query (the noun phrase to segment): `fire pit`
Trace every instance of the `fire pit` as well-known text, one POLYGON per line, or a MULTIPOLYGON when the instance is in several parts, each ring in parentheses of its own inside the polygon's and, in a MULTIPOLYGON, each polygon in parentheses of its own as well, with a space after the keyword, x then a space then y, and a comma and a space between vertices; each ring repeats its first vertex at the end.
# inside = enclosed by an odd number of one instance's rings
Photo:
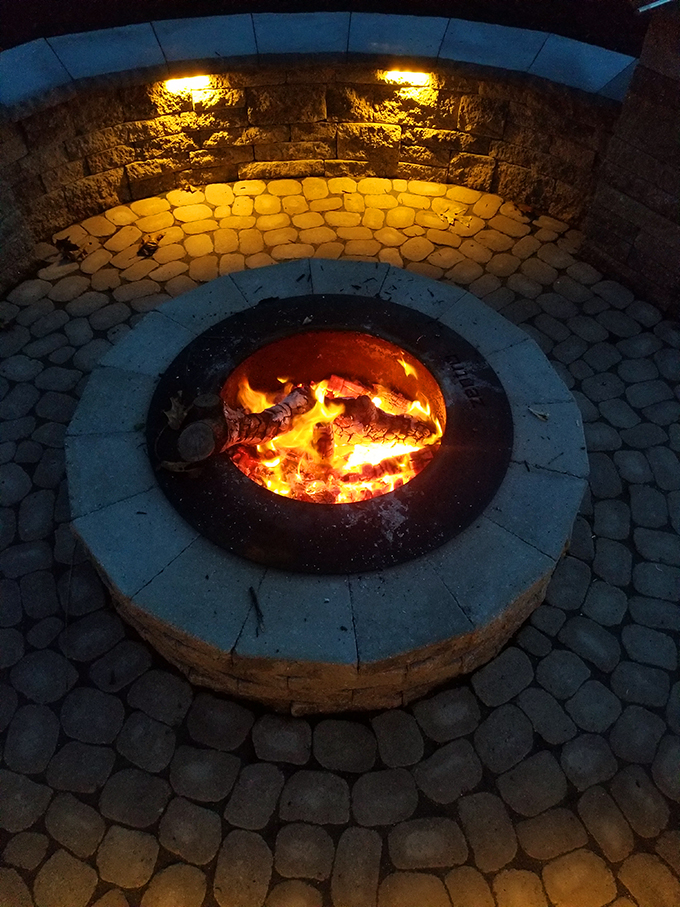
MULTIPOLYGON (((386 265, 311 260, 240 273, 214 281, 155 310, 110 352, 91 378, 67 435, 67 457, 74 526, 104 577, 123 616, 195 682, 299 713, 401 705, 451 676, 471 670, 493 656, 540 601, 569 534, 584 489, 587 464, 579 412, 568 391, 532 340, 468 293, 386 265), (171 460, 163 445, 187 429, 167 427, 173 401, 194 406, 202 422, 248 426, 247 409, 263 412, 281 397, 331 378, 320 395, 326 408, 336 406, 331 429, 315 429, 321 450, 350 424, 386 425, 383 413, 442 431, 424 468, 410 480, 370 499, 338 503, 275 494, 240 471, 221 441, 212 455, 171 460), (238 388, 247 372, 252 387, 266 395, 248 408, 239 402, 238 388), (429 399, 431 412, 417 419, 389 408, 429 399), (376 382, 393 404, 374 393, 376 382), (408 369, 421 372, 415 385, 408 369), (280 373, 284 358, 292 371, 280 373), (199 410, 209 396, 207 416, 199 410)), ((247 459, 250 445, 230 445, 247 459)))

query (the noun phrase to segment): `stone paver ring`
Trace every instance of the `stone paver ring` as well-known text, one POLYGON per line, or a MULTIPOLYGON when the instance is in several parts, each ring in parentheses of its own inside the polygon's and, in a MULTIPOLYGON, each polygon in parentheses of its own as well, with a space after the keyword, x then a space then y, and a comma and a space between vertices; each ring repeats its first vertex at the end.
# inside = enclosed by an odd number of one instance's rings
POLYGON ((112 349, 94 370, 67 433, 66 450, 73 525, 110 589, 121 615, 194 682, 297 713, 400 706, 448 678, 472 670, 495 655, 544 596, 549 579, 567 543, 586 484, 588 467, 580 413, 570 393, 533 340, 470 293, 385 264, 311 259, 226 275, 159 306, 112 349), (309 294, 371 297, 418 312, 458 333, 484 357, 499 379, 511 404, 514 437, 509 466, 497 493, 482 515, 463 531, 425 555, 375 572, 318 576, 266 567, 217 547, 184 521, 159 488, 147 451, 145 430, 148 409, 160 377, 179 353, 206 329, 269 298, 286 299, 309 294), (250 589, 255 590, 267 632, 260 632, 250 589))

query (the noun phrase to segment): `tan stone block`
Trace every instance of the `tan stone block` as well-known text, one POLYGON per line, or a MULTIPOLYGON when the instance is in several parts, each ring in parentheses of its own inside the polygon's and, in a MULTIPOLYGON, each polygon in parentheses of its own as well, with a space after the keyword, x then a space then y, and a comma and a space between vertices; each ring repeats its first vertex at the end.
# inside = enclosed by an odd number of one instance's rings
POLYGON ((141 238, 142 234, 138 227, 130 224, 121 228, 109 239, 104 244, 104 248, 112 252, 119 252, 137 242, 141 238))
POLYGON ((244 270, 245 266, 245 258, 243 254, 239 253, 230 253, 225 255, 221 256, 219 263, 219 273, 222 275, 239 271, 244 270))
POLYGON ((108 219, 101 215, 88 218, 82 222, 82 226, 90 235, 98 237, 110 236, 116 232, 116 227, 108 219))
POLYGON ((356 193, 346 193, 344 196, 344 206, 346 211, 357 213, 362 213, 364 212, 366 205, 364 197, 361 193, 354 192, 356 193))
POLYGON ((399 203, 395 197, 391 195, 367 195, 365 199, 366 208, 391 209, 397 207, 399 203))
POLYGON ((254 228, 257 219, 253 216, 242 216, 232 215, 221 219, 219 222, 219 228, 223 229, 227 229, 227 228, 240 230, 254 228))
POLYGON ((205 198, 208 203, 215 206, 230 205, 234 202, 234 192, 230 185, 222 183, 214 183, 205 186, 205 198))
POLYGON ((442 278, 444 274, 444 269, 433 265, 428 262, 422 261, 418 262, 408 262, 406 265, 406 270, 410 271, 432 280, 438 280, 442 278))
POLYGON ((520 259, 508 253, 497 253, 489 262, 486 269, 490 273, 498 277, 507 277, 516 271, 520 264, 520 259))
POLYGON ((379 208, 368 208, 365 212, 362 218, 362 225, 374 230, 378 230, 383 227, 385 218, 385 212, 379 208))
POLYGON ((305 243, 310 243, 316 245, 321 243, 332 242, 337 239, 336 233, 330 228, 326 226, 322 226, 300 231, 299 236, 300 240, 305 243))
POLYGON ((141 280, 157 267, 156 262, 148 259, 137 259, 134 264, 122 271, 121 276, 124 280, 133 281, 141 280))
POLYGON ((257 229, 263 231, 274 230, 287 227, 291 224, 290 216, 288 214, 281 212, 282 213, 270 214, 264 214, 258 217, 256 223, 257 229))
POLYGON ((461 285, 468 285, 478 278, 484 273, 484 269, 479 264, 468 259, 463 259, 450 270, 446 272, 446 277, 461 285))
POLYGON ((162 265, 149 273, 149 278, 160 282, 164 282, 173 278, 187 271, 189 267, 187 264, 181 261, 173 261, 162 265))
MULTIPOLYGON (((297 196, 289 196, 283 198, 282 203, 284 212, 291 216, 303 213, 309 210, 310 204, 305 197, 299 195, 297 196)), ((322 201, 312 201, 310 205, 319 205, 324 203, 323 199, 322 201)))
POLYGON ((415 217, 415 212, 412 208, 403 206, 398 206, 387 211, 386 216, 386 224, 388 227, 401 228, 409 227, 414 223, 415 217))
POLYGON ((279 196, 286 196, 302 194, 302 185, 300 181, 291 179, 272 180, 268 185, 268 190, 272 195, 279 196))
POLYGON ((117 226, 123 226, 137 221, 138 215, 133 212, 130 207, 124 205, 120 205, 106 211, 104 216, 117 226))
POLYGON ((396 267, 403 267, 403 260, 395 247, 391 248, 385 248, 381 249, 378 255, 379 261, 390 264, 396 267))
POLYGON ((187 234, 195 234, 217 230, 219 225, 217 221, 213 219, 206 219, 187 223, 183 225, 184 232, 187 234))
POLYGON ((381 247, 379 241, 372 239, 364 239, 362 240, 351 240, 346 243, 345 252, 348 256, 360 256, 369 257, 377 255, 381 247))
POLYGON ((344 244, 340 242, 329 242, 319 245, 314 254, 314 258, 322 258, 336 260, 344 253, 344 244))
POLYGON ((455 185, 449 187, 446 191, 446 197, 458 202, 466 204, 473 204, 481 198, 482 192, 459 185, 455 185))
POLYGON ((282 261, 294 259, 299 259, 313 256, 314 252, 314 247, 310 245, 301 243, 284 243, 274 247, 271 251, 272 257, 278 261, 282 261))
POLYGON ((262 180, 241 180, 233 184, 233 193, 238 198, 244 196, 254 196, 259 195, 265 192, 267 187, 266 183, 262 180))
POLYGON ((99 292, 117 288, 121 283, 120 273, 114 268, 105 268, 92 274, 91 285, 93 289, 99 292))
POLYGON ((245 264, 247 268, 255 268, 264 267, 275 263, 273 258, 267 253, 263 252, 259 252, 245 258, 245 264))
POLYGON ((264 241, 261 232, 256 229, 247 229, 240 231, 238 235, 239 241, 239 251, 245 255, 254 255, 263 251, 264 245, 264 241))
POLYGON ((194 259, 189 266, 189 276, 198 282, 206 282, 215 279, 218 275, 218 259, 217 255, 208 255, 194 259))
POLYGON ((146 296, 152 295, 160 291, 160 287, 158 283, 148 278, 119 286, 113 291, 113 295, 117 302, 126 302, 146 296))
POLYGON ((367 228, 362 226, 355 227, 339 227, 337 231, 339 239, 350 240, 369 240, 373 238, 373 232, 367 228))
POLYGON ((399 194, 397 197, 398 203, 416 209, 428 209, 431 205, 431 200, 429 197, 405 192, 399 194))
POLYGON ((188 204, 179 207, 174 210, 174 214, 176 219, 182 222, 192 222, 212 217, 212 210, 208 205, 202 204, 188 204))
POLYGON ((86 274, 93 274, 111 261, 112 257, 112 253, 102 248, 95 251, 82 260, 80 264, 80 270, 86 274))
POLYGON ((327 197, 329 193, 329 189, 327 180, 315 177, 306 177, 302 182, 302 190, 306 199, 310 200, 319 199, 327 197))
POLYGON ((167 282, 165 286, 165 292, 174 297, 181 295, 194 289, 197 287, 197 283, 189 278, 187 275, 183 274, 167 282))
POLYGON ((428 239, 435 244, 448 246, 454 248, 458 248, 461 244, 461 239, 458 235, 448 231, 433 229, 429 229, 426 234, 428 239))
POLYGON ((328 180, 328 188, 331 194, 355 193, 357 190, 357 181, 349 177, 335 177, 328 180))
POLYGON ((464 256, 456 249, 450 247, 438 248, 428 257, 427 261, 433 266, 447 270, 451 268, 456 264, 464 259, 464 256))
POLYGON ((280 197, 274 195, 264 194, 263 195, 257 196, 254 201, 254 209, 257 214, 262 215, 275 215, 281 212, 281 201, 280 197))
POLYGON ((407 239, 405 234, 391 227, 385 227, 375 232, 375 237, 383 246, 394 247, 401 246, 407 239))
POLYGON ((298 237, 298 231, 292 227, 287 227, 282 229, 266 231, 263 235, 264 242, 268 246, 277 246, 288 243, 295 243, 298 237))
POLYGON ((415 222, 419 225, 428 228, 446 230, 448 223, 446 219, 433 211, 420 209, 415 212, 415 222))
POLYGON ((390 179, 374 178, 365 178, 360 180, 357 186, 358 191, 365 195, 379 195, 391 192, 392 188, 392 183, 390 179))
MULTIPOLYGON (((496 252, 501 252, 506 251, 513 246, 513 239, 502 233, 493 229, 485 229, 477 233, 475 237, 476 241, 496 252)), ((520 240, 522 243, 524 240, 520 240)))
POLYGON ((492 194, 485 194, 475 203, 472 210, 475 215, 487 219, 494 216, 498 211, 504 200, 499 196, 492 194))
POLYGON ((471 239, 467 239, 461 243, 460 252, 466 257, 476 261, 481 264, 486 264, 492 257, 493 253, 486 247, 471 239))
POLYGON ((136 226, 144 233, 154 233, 165 229, 174 225, 175 219, 171 211, 165 209, 165 211, 142 217, 137 221, 136 226))
MULTIPOLYGON (((325 198, 327 199, 314 200, 309 203, 309 208, 313 211, 329 211, 342 208, 344 202, 339 198, 325 198)), ((284 202, 284 211, 286 206, 284 202)))
POLYGON ((474 235, 485 226, 485 221, 473 215, 463 215, 454 219, 450 226, 451 230, 462 236, 470 236, 474 235))
POLYGON ((315 227, 321 226, 324 224, 324 220, 320 213, 316 212, 305 212, 293 216, 292 220, 294 225, 300 229, 311 229, 315 227))
POLYGON ((172 207, 180 207, 203 203, 205 200, 205 195, 203 191, 198 189, 189 190, 179 189, 169 191, 165 197, 172 207))
MULTIPOLYGON (((198 235, 188 236, 184 243, 184 248, 189 256, 194 257, 198 257, 209 254, 214 251, 213 236, 206 234, 196 234, 198 235)), ((216 231, 215 236, 222 231, 216 231)), ((224 249, 225 252, 232 251, 228 249, 224 249)))
POLYGON ((489 220, 489 226, 501 232, 514 237, 522 237, 526 235, 530 232, 530 227, 509 216, 502 214, 498 214, 489 220))
POLYGON ((408 182, 408 192, 416 195, 429 196, 441 196, 445 195, 446 189, 446 185, 440 183, 416 180, 412 180, 408 182))
POLYGON ((410 261, 422 261, 433 252, 435 248, 432 242, 425 237, 411 237, 400 247, 400 254, 406 259, 410 261))
POLYGON ((361 222, 361 218, 360 214, 355 212, 335 211, 328 211, 325 216, 326 223, 330 226, 346 228, 357 227, 361 222))
POLYGON ((513 255, 521 259, 525 259, 535 254, 542 245, 537 236, 526 235, 513 244, 512 251, 513 255))
POLYGON ((238 240, 238 236, 235 230, 227 228, 219 228, 214 233, 214 249, 217 254, 224 254, 233 252, 237 249, 239 244, 238 240))

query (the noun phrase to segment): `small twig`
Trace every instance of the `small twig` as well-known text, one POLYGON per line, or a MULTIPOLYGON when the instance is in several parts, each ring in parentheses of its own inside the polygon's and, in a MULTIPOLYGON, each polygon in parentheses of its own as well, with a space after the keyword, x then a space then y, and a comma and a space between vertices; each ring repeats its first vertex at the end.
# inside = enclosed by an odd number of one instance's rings
POLYGON ((257 621, 256 632, 256 636, 265 631, 264 616, 259 603, 255 589, 251 585, 249 588, 249 592, 253 609, 254 609, 257 621))

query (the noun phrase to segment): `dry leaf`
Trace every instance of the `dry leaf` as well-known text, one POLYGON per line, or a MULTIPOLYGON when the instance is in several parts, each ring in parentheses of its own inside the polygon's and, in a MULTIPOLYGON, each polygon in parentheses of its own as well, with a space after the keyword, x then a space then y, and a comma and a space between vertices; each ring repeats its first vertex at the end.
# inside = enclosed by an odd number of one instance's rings
POLYGON ((170 399, 170 409, 163 411, 167 418, 169 427, 176 431, 180 429, 184 421, 189 410, 189 407, 185 406, 182 401, 182 392, 170 399))
POLYGON ((530 413, 542 421, 548 421, 549 417, 549 413, 548 413, 531 408, 533 407, 528 407, 530 413))
POLYGON ((195 477, 199 475, 201 471, 201 467, 196 467, 195 464, 184 462, 186 461, 161 461, 159 464, 159 468, 175 473, 184 473, 191 477, 195 477))

